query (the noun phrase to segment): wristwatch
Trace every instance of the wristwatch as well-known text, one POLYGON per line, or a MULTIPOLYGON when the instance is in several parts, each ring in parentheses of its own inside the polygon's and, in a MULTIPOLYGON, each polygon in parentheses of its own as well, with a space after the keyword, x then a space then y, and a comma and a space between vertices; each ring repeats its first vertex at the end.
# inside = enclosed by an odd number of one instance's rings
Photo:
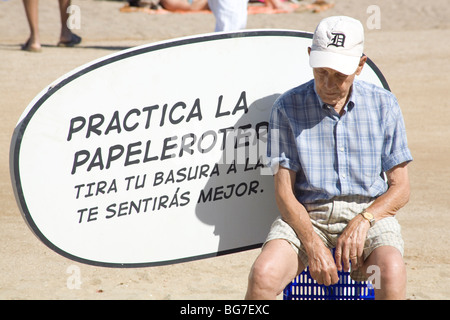
POLYGON ((370 222, 370 227, 373 227, 375 223, 375 220, 373 214, 365 210, 360 214, 364 217, 363 218, 370 222))

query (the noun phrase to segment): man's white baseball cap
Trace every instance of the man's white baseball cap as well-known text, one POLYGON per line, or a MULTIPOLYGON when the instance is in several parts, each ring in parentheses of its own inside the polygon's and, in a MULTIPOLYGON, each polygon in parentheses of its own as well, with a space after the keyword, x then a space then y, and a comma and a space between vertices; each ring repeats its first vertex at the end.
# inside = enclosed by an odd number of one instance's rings
POLYGON ((347 16, 334 16, 323 19, 318 25, 314 33, 309 61, 312 68, 330 68, 347 75, 353 74, 356 70, 359 64, 360 59, 363 54, 364 42, 364 29, 360 21, 347 16))

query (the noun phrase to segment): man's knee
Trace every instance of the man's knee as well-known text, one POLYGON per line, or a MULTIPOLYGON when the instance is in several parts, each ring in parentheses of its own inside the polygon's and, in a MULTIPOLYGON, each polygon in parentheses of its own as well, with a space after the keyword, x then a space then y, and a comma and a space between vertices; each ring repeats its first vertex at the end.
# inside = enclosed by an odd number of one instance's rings
POLYGON ((398 259, 384 262, 379 264, 380 270, 381 279, 381 283, 385 285, 390 285, 391 290, 397 288, 403 290, 403 287, 406 286, 406 268, 403 260, 404 259, 400 258, 398 259))
POLYGON ((298 270, 302 267, 297 254, 293 249, 290 243, 284 240, 275 239, 266 243, 261 253, 258 257, 253 265, 249 275, 249 285, 246 298, 271 299, 275 299, 278 294, 281 293, 285 286, 298 274, 298 270))
POLYGON ((399 251, 392 247, 384 247, 386 248, 374 251, 373 257, 369 257, 370 263, 366 271, 376 290, 376 297, 383 299, 404 299, 406 288, 406 267, 402 257, 399 251))
POLYGON ((402 257, 399 251, 393 247, 385 247, 382 253, 378 252, 378 254, 374 262, 375 265, 378 266, 381 278, 388 281, 392 281, 399 280, 406 275, 406 268, 402 257))
POLYGON ((251 270, 249 277, 249 281, 254 287, 259 289, 273 291, 277 287, 280 281, 279 277, 277 275, 277 269, 274 264, 270 261, 256 261, 251 270))

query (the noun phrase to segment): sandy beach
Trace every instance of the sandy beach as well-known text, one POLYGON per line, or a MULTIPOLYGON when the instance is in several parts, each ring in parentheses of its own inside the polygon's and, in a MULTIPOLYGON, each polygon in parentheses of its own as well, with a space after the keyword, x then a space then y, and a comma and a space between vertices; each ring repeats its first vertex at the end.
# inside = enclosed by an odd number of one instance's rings
MULTIPOLYGON (((119 12, 125 1, 72 0, 81 10, 81 26, 75 32, 83 38, 83 42, 75 48, 60 48, 56 46, 60 25, 57 1, 40 0, 40 30, 43 47, 41 53, 30 53, 19 49, 30 34, 22 2, 18 0, 2 0, 0 5, 0 139, 0 299, 243 299, 246 290, 248 273, 259 249, 191 262, 159 267, 124 269, 104 268, 81 264, 67 259, 52 251, 33 235, 22 218, 11 187, 9 163, 9 150, 12 133, 21 114, 33 98, 46 86, 64 74, 87 62, 130 47, 173 38, 213 32, 215 22, 213 14, 203 13, 179 14, 150 14, 143 12, 119 12), (67 282, 74 266, 79 271, 81 282, 79 288, 72 288, 67 282)), ((409 144, 414 160, 409 167, 412 192, 410 202, 398 214, 405 243, 404 259, 407 267, 407 300, 450 299, 450 186, 450 125, 450 102, 444 95, 450 84, 450 19, 450 7, 447 0, 426 1, 414 0, 345 0, 336 0, 333 8, 319 13, 307 12, 249 15, 247 29, 292 29, 312 32, 322 18, 332 15, 347 15, 359 19, 366 28, 365 52, 381 70, 398 99, 404 115, 409 144), (370 23, 371 13, 366 9, 375 4, 380 10, 380 24, 375 28, 370 23)), ((295 59, 295 53, 291 53, 290 59, 295 59)))

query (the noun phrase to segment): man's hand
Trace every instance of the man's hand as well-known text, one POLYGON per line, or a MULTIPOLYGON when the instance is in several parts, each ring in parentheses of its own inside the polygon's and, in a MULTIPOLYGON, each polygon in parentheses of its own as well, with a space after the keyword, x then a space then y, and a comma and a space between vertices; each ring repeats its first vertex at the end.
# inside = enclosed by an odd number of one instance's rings
POLYGON ((366 239, 367 233, 370 227, 370 223, 361 216, 363 215, 357 214, 349 223, 342 234, 338 239, 335 251, 335 256, 337 269, 347 271, 350 269, 350 260, 354 269, 357 269, 363 266, 364 260, 363 255, 364 243, 366 239))
POLYGON ((309 261, 309 269, 311 277, 315 280, 320 284, 324 284, 327 286, 337 283, 339 279, 337 272, 337 268, 330 250, 325 246, 321 240, 316 244, 312 246, 308 253, 309 261))

